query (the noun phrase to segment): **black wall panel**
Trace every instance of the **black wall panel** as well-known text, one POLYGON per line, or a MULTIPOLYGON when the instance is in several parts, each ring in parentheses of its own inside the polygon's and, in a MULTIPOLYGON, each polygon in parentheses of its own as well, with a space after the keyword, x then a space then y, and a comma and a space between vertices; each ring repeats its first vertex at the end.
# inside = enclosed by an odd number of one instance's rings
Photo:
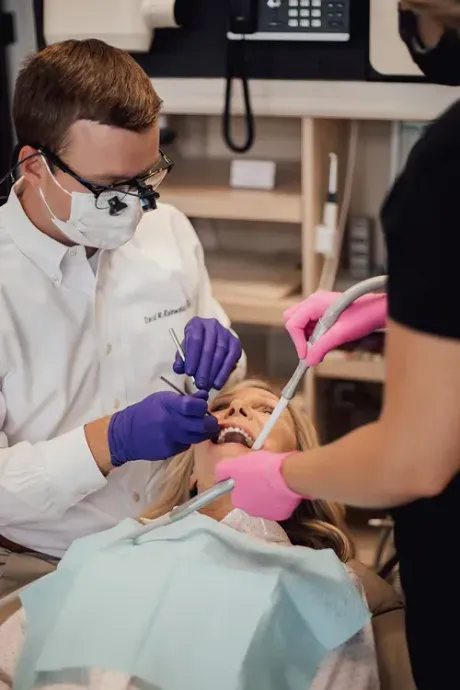
MULTIPOLYGON (((368 41, 369 7, 368 0, 352 0, 352 39, 345 44, 298 42, 245 42, 250 77, 261 79, 325 79, 364 80, 368 77, 368 41)), ((189 8, 193 3, 194 13, 187 18, 192 28, 158 30, 150 54, 134 55, 149 75, 161 77, 222 77, 225 71, 226 53, 226 0, 188 0, 189 8)))
MULTIPOLYGON (((4 14, 2 0, 0 0, 0 180, 6 174, 10 166, 10 159, 13 142, 12 124, 10 114, 8 71, 6 47, 13 39, 11 16, 4 14)), ((4 201, 8 191, 9 182, 0 185, 0 205, 4 201)))

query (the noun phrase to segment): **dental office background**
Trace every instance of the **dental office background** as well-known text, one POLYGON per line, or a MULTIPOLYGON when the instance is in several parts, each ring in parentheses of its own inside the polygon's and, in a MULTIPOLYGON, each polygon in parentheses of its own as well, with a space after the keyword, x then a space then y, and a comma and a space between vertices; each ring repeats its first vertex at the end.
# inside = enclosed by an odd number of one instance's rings
MULTIPOLYGON (((397 0, 164 0, 0 0, 0 179, 8 168, 14 135, 9 114, 13 84, 25 56, 46 44, 61 40, 94 36, 130 51, 148 73, 164 103, 162 146, 178 163, 161 192, 161 200, 175 204, 191 218, 204 246, 216 296, 229 314, 248 354, 249 373, 283 383, 295 368, 295 353, 282 327, 282 309, 321 286, 341 290, 366 277, 384 272, 385 258, 378 217, 381 201, 426 123, 456 99, 456 90, 427 84, 409 58, 397 32, 397 0), (323 215, 332 154, 338 165, 338 208, 323 215), (225 103, 225 86, 231 96, 225 103)), ((332 354, 310 377, 301 400, 315 417, 322 440, 329 440, 378 416, 383 376, 383 336, 375 334, 357 348, 332 354)))

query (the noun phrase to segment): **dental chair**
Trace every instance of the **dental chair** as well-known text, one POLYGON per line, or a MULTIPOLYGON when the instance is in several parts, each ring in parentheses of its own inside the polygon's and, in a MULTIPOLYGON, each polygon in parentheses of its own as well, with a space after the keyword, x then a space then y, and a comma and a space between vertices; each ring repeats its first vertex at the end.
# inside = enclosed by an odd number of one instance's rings
POLYGON ((404 597, 399 575, 399 560, 394 545, 394 522, 390 515, 384 518, 372 519, 368 523, 370 527, 375 527, 381 530, 380 538, 377 547, 373 565, 373 570, 384 580, 391 584, 400 595, 404 597))
POLYGON ((372 621, 380 680, 380 690, 417 690, 412 675, 405 629, 405 609, 402 596, 387 582, 371 569, 352 559, 349 564, 361 579, 367 599, 369 608, 372 613, 372 621))

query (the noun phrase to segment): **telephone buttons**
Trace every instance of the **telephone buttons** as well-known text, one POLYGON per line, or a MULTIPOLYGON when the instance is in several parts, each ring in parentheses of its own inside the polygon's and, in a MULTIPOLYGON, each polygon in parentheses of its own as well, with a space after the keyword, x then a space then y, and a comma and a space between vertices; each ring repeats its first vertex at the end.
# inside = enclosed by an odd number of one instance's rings
MULTIPOLYGON (((350 7, 352 0, 262 0, 253 4, 257 7, 257 26, 254 32, 246 35, 246 40, 261 41, 317 41, 340 42, 350 40, 350 7)), ((240 34, 233 34, 229 32, 228 37, 234 40, 241 38, 240 34)))

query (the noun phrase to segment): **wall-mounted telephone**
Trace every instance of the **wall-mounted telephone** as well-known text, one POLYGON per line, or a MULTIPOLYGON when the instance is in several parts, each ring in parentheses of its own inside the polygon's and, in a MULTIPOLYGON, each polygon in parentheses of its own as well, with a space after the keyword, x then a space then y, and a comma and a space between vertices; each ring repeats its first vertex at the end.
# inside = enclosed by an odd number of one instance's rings
POLYGON ((319 41, 342 42, 350 40, 350 10, 351 0, 230 0, 230 10, 228 38, 232 40, 242 39, 260 41, 319 41))

